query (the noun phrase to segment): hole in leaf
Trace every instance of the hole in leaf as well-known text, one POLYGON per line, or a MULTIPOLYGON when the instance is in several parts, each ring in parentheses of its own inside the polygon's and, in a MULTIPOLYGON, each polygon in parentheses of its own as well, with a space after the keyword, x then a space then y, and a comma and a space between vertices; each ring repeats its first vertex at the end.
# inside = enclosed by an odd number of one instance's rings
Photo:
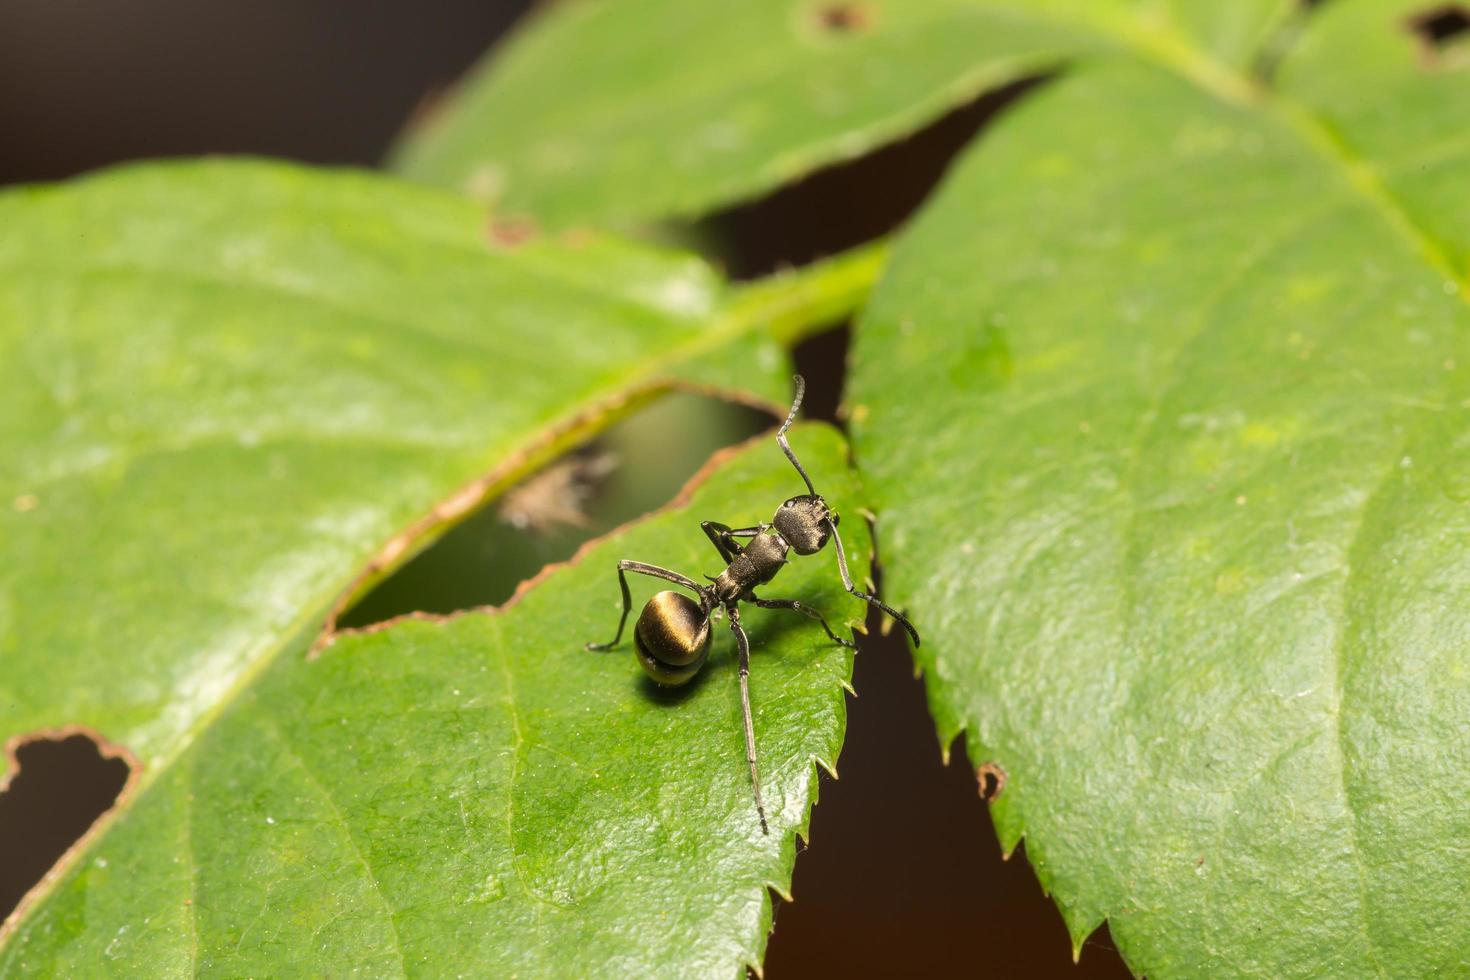
POLYGON ((826 33, 837 34, 849 34, 871 27, 874 15, 870 7, 860 3, 830 3, 817 8, 814 15, 818 27, 826 33))
POLYGON ((712 254, 735 279, 752 279, 788 266, 801 265, 881 237, 899 226, 928 196, 955 155, 974 138, 984 125, 1043 78, 1036 76, 984 94, 907 137, 858 158, 821 169, 764 197, 700 219, 692 228, 692 240, 713 243, 712 254))
POLYGON ((1436 54, 1456 39, 1470 33, 1470 11, 1457 4, 1448 4, 1413 15, 1406 22, 1410 30, 1414 32, 1429 52, 1436 54))
POLYGON ((416 611, 439 614, 506 602, 519 584, 549 564, 568 559, 581 543, 666 504, 715 451, 770 429, 775 420, 766 412, 704 395, 675 392, 620 420, 591 442, 556 460, 463 521, 367 593, 338 620, 338 628, 358 628, 416 611))
POLYGON ((987 803, 993 803, 1006 786, 1007 775, 1004 769, 994 762, 988 762, 980 767, 977 774, 980 790, 980 794, 987 803))
POLYGON ((4 918, 103 814, 112 807, 135 771, 127 753, 80 729, 25 737, 11 744, 9 772, 0 790, 0 919, 4 918))

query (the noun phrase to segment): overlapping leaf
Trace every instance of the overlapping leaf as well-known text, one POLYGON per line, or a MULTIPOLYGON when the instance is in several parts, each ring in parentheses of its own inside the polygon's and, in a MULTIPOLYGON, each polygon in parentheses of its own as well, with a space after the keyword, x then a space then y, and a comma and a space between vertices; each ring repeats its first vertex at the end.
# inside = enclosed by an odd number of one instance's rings
MULTIPOLYGON (((1463 972, 1466 777, 1466 546, 1466 226, 1463 59, 1408 29, 1424 9, 1401 0, 1333 0, 1293 32, 1287 2, 762 3, 732 11, 663 0, 560 7, 526 30, 399 159, 411 175, 456 186, 543 227, 648 221, 727 205, 906 132, 990 86, 1062 65, 1067 71, 989 133, 914 229, 880 302, 858 332, 853 419, 889 537, 890 586, 934 637, 922 652, 942 736, 967 729, 972 757, 1006 774, 995 816, 1008 846, 1021 838, 1079 938, 1105 917, 1134 969, 1150 974, 1387 975, 1463 972)), ((102 955, 175 957, 175 965, 263 971, 305 934, 368 970, 413 969, 438 923, 476 922, 477 963, 542 973, 584 967, 505 937, 575 945, 605 970, 725 968, 755 956, 766 919, 759 886, 790 867, 701 823, 684 839, 668 828, 690 813, 742 816, 738 772, 661 768, 647 740, 617 745, 618 788, 598 794, 598 740, 553 764, 593 688, 581 673, 565 699, 489 676, 440 690, 478 650, 529 668, 504 626, 520 615, 532 637, 567 610, 536 606, 350 641, 313 666, 271 657, 306 644, 326 605, 387 537, 493 463, 524 472, 527 446, 662 376, 747 382, 776 395, 780 358, 753 325, 778 320, 756 290, 731 306, 700 268, 612 243, 541 245, 488 255, 472 209, 363 178, 209 167, 163 175, 145 171, 0 199, 0 437, 12 506, 0 519, 11 563, 0 584, 0 695, 6 731, 88 720, 158 761, 137 807, 11 945, 12 962, 62 969, 102 955), (698 875, 728 872, 736 888, 690 891, 700 908, 727 900, 731 931, 699 933, 662 905, 626 933, 577 911, 642 897, 633 826, 650 831, 698 875), (414 723, 379 709, 379 674, 415 694, 464 754, 393 753, 414 723), (500 828, 447 812, 482 787, 511 800, 500 828), (561 815, 580 796, 627 849, 607 851, 561 815), (169 910, 127 935, 115 868, 141 883, 133 907, 169 910), (243 839, 242 858, 198 849, 199 820, 243 839), (495 704, 484 726, 460 722, 461 696, 495 704), (331 717, 361 740, 362 760, 343 760, 331 717), (241 788, 257 794, 239 814, 209 809, 241 788), (337 905, 313 903, 313 873, 332 878, 337 905), (263 766, 290 774, 279 787, 250 779, 263 766), (554 826, 522 825, 518 799, 554 826), (481 844, 484 864, 446 855, 481 844), (574 343, 546 348, 546 324, 574 343), (150 857, 204 854, 165 868, 150 857), (56 663, 50 678, 12 667, 56 663), (457 869, 487 872, 479 892, 457 869), (415 874, 451 883, 430 895, 415 874)), ((810 754, 836 750, 828 722, 808 739, 777 737, 775 781, 802 802, 810 754)), ((733 733, 734 707, 699 690, 688 704, 707 737, 733 733)), ((624 691, 633 729, 671 736, 624 691)))
MULTIPOLYGON (((717 626, 710 664, 689 688, 663 693, 645 680, 626 641, 616 653, 587 653, 584 641, 610 638, 620 604, 614 562, 630 556, 698 574, 721 566, 697 521, 758 522, 801 482, 772 442, 762 440, 714 473, 686 505, 609 539, 540 582, 509 609, 435 622, 408 620, 378 632, 343 636, 316 660, 281 659, 237 698, 151 786, 0 952, 0 973, 26 975, 258 975, 288 973, 739 976, 759 960, 772 917, 767 884, 787 888, 796 851, 791 829, 804 827, 816 789, 815 760, 836 760, 852 656, 799 614, 754 610, 742 617, 753 641, 752 699, 772 834, 760 833, 745 760, 732 637, 717 626)), ((765 592, 810 600, 837 624, 863 607, 843 592, 831 552, 791 564, 765 592)), ((799 427, 792 437, 833 503, 857 504, 841 441, 829 428, 799 427)), ((867 544, 860 520, 848 540, 865 563, 867 544)), ((638 602, 666 583, 634 578, 638 602)))
POLYGON ((1002 122, 916 229, 878 308, 860 327, 854 403, 861 450, 887 514, 896 594, 939 630, 926 660, 942 735, 969 726, 972 755, 1008 773, 997 814, 1008 845, 1029 832, 1029 849, 1080 938, 1105 916, 1140 972, 1453 972, 1467 923, 1453 913, 1465 762, 1453 736, 1467 724, 1455 569, 1463 564, 1463 303, 1466 261, 1465 38, 1434 41, 1415 25, 1451 9, 1396 0, 1336 0, 1309 16, 1284 4, 1124 3, 766 5, 737 16, 680 5, 612 4, 544 18, 471 82, 468 95, 401 157, 410 173, 460 186, 547 222, 636 221, 715 208, 885 140, 984 87, 1063 64, 1068 78, 1002 122), (546 72, 575 63, 561 90, 590 81, 589 96, 548 112, 546 72), (845 117, 792 94, 841 88, 845 117), (845 32, 810 33, 813 15, 841 14, 845 32), (630 92, 660 96, 622 115, 607 108, 630 92), (742 62, 746 28, 777 40, 742 62), (610 37, 619 53, 572 59, 610 37), (662 177, 629 191, 631 171, 662 177))
POLYGON ((921 658, 942 738, 965 730, 971 758, 1006 774, 993 812, 1007 848, 1021 840, 1079 940, 1105 917, 1130 966, 1145 975, 1422 976, 1465 972, 1467 858, 1470 700, 1470 453, 1470 318, 1465 307, 1464 241, 1447 188, 1466 185, 1470 162, 1450 133, 1464 103, 1465 75, 1424 73, 1400 6, 1339 0, 1279 72, 1290 98, 1231 75, 1199 51, 1136 48, 1132 58, 1080 67, 1027 100, 965 158, 913 228, 857 333, 853 395, 858 454, 883 517, 890 590, 929 627, 921 658), (1446 137, 1432 148, 1406 134, 1438 128, 1446 137))
POLYGON ((401 146, 395 165, 407 175, 457 188, 502 209, 552 225, 641 223, 660 218, 690 216, 766 191, 827 164, 856 156, 915 129, 990 88, 1056 67, 1077 54, 1116 49, 1118 30, 1152 31, 1160 24, 1202 39, 1231 64, 1250 56, 1291 6, 1282 0, 1214 4, 1060 0, 1036 3, 948 0, 759 0, 732 6, 669 0, 624 0, 613 3, 567 3, 537 18, 457 89, 447 107, 401 146))

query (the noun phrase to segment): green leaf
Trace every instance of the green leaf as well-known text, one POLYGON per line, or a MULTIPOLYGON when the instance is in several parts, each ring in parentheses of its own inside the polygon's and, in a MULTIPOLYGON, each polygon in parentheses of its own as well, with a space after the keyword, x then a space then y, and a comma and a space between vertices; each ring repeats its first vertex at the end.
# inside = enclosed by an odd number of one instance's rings
POLYGON ((1459 270, 1470 268, 1470 196, 1464 192, 1465 160, 1470 155, 1465 130, 1465 106, 1470 95, 1470 36, 1462 33, 1437 50, 1413 33, 1412 21, 1454 6, 1411 0, 1359 1, 1324 4, 1279 70, 1280 88, 1311 109, 1346 152, 1362 161, 1365 177, 1380 183, 1414 229, 1448 255, 1459 270))
POLYGON ((907 234, 856 334, 852 397, 856 452, 881 515, 890 600, 907 606, 927 639, 919 654, 942 739, 964 732, 971 760, 1004 779, 993 812, 1005 848, 1021 841, 1078 942, 1105 918, 1130 967, 1144 976, 1422 976, 1463 974, 1470 910, 1461 897, 1470 871, 1470 748, 1470 613, 1470 335, 1461 220, 1470 146, 1446 131, 1427 170, 1411 135, 1464 114, 1466 76, 1409 70, 1416 51, 1393 6, 1338 0, 1281 68, 1290 94, 1261 88, 1184 43, 1135 45, 1131 57, 1079 64, 1010 111, 959 164, 907 234), (1461 200, 1437 213, 1453 183, 1461 200))
POLYGON ((1224 4, 1060 0, 1038 3, 935 0, 754 0, 734 6, 673 0, 624 0, 614 3, 563 3, 535 18, 503 49, 480 66, 429 124, 408 134, 396 155, 395 168, 412 177, 462 190, 501 209, 555 227, 587 223, 629 225, 660 218, 693 216, 753 196, 907 134, 988 89, 1054 68, 1070 56, 1116 48, 1116 38, 1094 26, 1124 20, 1133 6, 1144 9, 1151 20, 1208 38, 1231 64, 1253 50, 1290 7, 1286 0, 1254 0, 1224 4))
MULTIPOLYGON (((317 659, 282 658, 243 692, 144 793, 0 952, 0 971, 8 975, 365 973, 499 976, 740 975, 758 963, 772 919, 768 888, 788 888, 796 843, 816 794, 815 760, 830 769, 840 747, 852 654, 799 614, 753 609, 741 617, 752 639, 751 693, 771 834, 761 835, 746 767, 733 638, 717 623, 710 663, 688 688, 662 692, 642 677, 628 639, 613 653, 588 653, 582 643, 611 637, 620 605, 615 560, 629 556, 693 574, 721 567, 697 521, 756 524, 801 483, 771 439, 763 438, 713 473, 688 502, 598 544, 541 580, 507 608, 437 621, 406 619, 379 631, 343 636, 317 659)), ((810 601, 836 624, 863 605, 843 592, 832 553, 794 562, 763 592, 810 601)), ((793 429, 793 443, 834 504, 859 503, 841 439, 827 427, 793 429)), ((847 538, 864 563, 869 547, 859 520, 847 538)), ((665 584, 633 575, 636 603, 665 584)))
POLYGON ((766 283, 760 305, 726 295, 698 261, 607 241, 495 251, 486 245, 478 212, 458 199, 359 174, 322 175, 276 165, 231 163, 134 168, 72 185, 16 191, 0 198, 0 483, 5 489, 0 525, 9 559, 0 569, 0 736, 64 724, 91 724, 152 765, 189 738, 192 727, 277 650, 310 640, 330 603, 407 527, 416 547, 476 500, 512 481, 609 414, 676 381, 749 386, 778 404, 790 385, 781 350, 759 325, 782 308, 766 283))
MULTIPOLYGON (((36 730, 83 724, 130 751, 142 767, 138 803, 157 808, 182 779, 177 763, 278 661, 297 665, 333 610, 479 504, 622 411, 676 384, 725 388, 744 398, 784 403, 791 383, 780 343, 851 307, 873 277, 882 253, 859 253, 819 268, 729 291, 697 259, 590 236, 496 248, 487 240, 481 212, 460 198, 358 173, 325 174, 261 162, 132 167, 66 186, 18 189, 0 196, 0 566, 0 743, 36 730)), ((146 889, 115 899, 148 907, 146 889)))

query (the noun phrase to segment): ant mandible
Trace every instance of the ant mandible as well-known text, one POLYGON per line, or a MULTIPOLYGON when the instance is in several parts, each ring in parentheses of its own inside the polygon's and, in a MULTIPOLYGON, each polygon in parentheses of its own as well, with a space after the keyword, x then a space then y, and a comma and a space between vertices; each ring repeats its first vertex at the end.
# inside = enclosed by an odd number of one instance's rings
POLYGON ((832 641, 855 650, 855 642, 836 636, 821 613, 796 600, 759 598, 752 590, 771 581, 787 560, 788 550, 804 556, 818 553, 831 538, 835 548, 839 570, 845 590, 888 614, 903 626, 918 647, 919 634, 903 615, 873 595, 857 590, 851 577, 837 527, 840 516, 821 498, 785 437, 800 407, 805 389, 804 379, 797 375, 793 405, 775 438, 806 485, 808 494, 791 497, 778 508, 771 523, 736 529, 708 520, 700 524, 727 566, 705 586, 674 571, 637 561, 619 560, 618 573, 622 596, 622 613, 616 634, 609 644, 586 643, 587 650, 606 651, 618 645, 632 604, 626 573, 633 572, 662 579, 689 590, 696 598, 672 591, 659 591, 645 604, 634 629, 637 660, 653 681, 662 686, 680 686, 692 679, 704 665, 710 648, 710 615, 718 608, 724 609, 737 643, 746 753, 762 832, 769 834, 760 788, 749 694, 749 640, 739 620, 738 603, 747 602, 761 608, 793 610, 819 622, 832 641), (742 547, 738 539, 750 539, 742 547))

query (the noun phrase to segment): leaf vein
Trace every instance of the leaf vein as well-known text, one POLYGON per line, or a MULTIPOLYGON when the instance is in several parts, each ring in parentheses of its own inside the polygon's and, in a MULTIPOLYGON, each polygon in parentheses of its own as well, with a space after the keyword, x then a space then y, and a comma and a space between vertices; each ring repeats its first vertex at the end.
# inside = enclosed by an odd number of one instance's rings
POLYGON ((394 952, 398 960, 400 975, 406 976, 407 972, 394 910, 383 892, 380 882, 364 852, 358 843, 349 822, 332 794, 292 748, 279 726, 269 714, 263 712, 259 715, 262 730, 269 734, 304 777, 307 783, 327 806, 338 825, 346 842, 362 869, 382 907, 390 930, 394 952))

